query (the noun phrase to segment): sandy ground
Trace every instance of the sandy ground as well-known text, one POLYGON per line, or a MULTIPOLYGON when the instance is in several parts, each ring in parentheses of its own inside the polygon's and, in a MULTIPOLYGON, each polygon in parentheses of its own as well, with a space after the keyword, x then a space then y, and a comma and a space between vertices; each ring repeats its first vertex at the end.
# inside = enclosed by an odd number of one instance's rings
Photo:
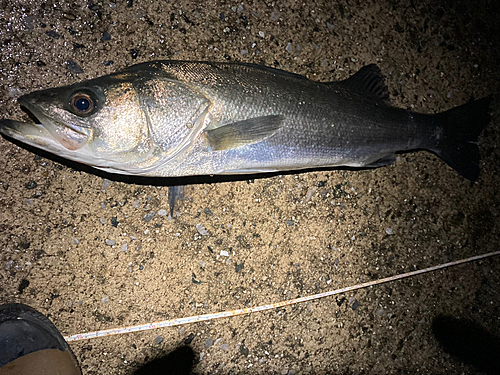
MULTIPOLYGON (((494 101, 492 121, 481 138, 482 172, 478 182, 470 184, 429 152, 401 154, 394 166, 362 171, 321 171, 236 181, 210 180, 191 186, 173 221, 161 215, 168 208, 167 187, 127 182, 39 156, 0 138, 0 303, 23 302, 47 314, 65 335, 261 305, 339 288, 492 251, 498 250, 500 199, 499 191, 498 102, 494 101), (209 235, 200 235, 195 225, 206 227, 209 235)), ((385 76, 393 105, 432 114, 499 91, 498 7, 496 0, 462 1, 357 1, 269 2, 181 1, 75 2, 0 0, 0 103, 1 117, 28 120, 14 99, 21 94, 96 77, 139 62, 162 59, 256 62, 288 70, 322 82, 346 78, 365 64, 377 63, 385 76)), ((75 342, 71 345, 86 374, 138 374, 142 365, 177 350, 157 366, 163 373, 177 366, 198 373, 272 373, 276 374, 329 373, 495 373, 498 359, 500 258, 490 259, 290 307, 250 315, 156 330, 75 342), (476 339, 459 336, 471 331, 476 339), (454 349, 446 346, 447 339, 456 344, 454 349), (472 355, 460 358, 460 350, 472 355)))

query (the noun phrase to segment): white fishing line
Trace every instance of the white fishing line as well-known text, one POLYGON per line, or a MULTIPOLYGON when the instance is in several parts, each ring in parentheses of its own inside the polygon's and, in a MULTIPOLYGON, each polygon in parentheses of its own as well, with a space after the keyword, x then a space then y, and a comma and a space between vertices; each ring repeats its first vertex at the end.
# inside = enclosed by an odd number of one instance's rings
POLYGON ((500 251, 496 251, 481 255, 442 264, 419 270, 409 272, 356 285, 330 291, 298 298, 261 306, 201 315, 173 319, 157 322, 139 325, 123 327, 77 334, 64 337, 67 342, 82 340, 121 334, 150 330, 159 328, 176 326, 186 324, 216 319, 242 315, 279 308, 339 294, 381 284, 414 276, 446 268, 495 256, 500 255, 500 251))

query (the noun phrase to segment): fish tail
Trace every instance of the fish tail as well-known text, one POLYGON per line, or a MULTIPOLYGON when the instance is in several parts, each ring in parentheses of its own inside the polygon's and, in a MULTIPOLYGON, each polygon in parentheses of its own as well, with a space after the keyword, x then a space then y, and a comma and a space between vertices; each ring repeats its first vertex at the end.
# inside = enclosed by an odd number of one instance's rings
POLYGON ((480 173, 480 155, 477 143, 480 134, 490 121, 490 111, 491 97, 489 97, 467 103, 434 116, 435 124, 443 131, 439 137, 437 146, 433 151, 437 153, 440 158, 461 175, 471 181, 476 181, 480 173))

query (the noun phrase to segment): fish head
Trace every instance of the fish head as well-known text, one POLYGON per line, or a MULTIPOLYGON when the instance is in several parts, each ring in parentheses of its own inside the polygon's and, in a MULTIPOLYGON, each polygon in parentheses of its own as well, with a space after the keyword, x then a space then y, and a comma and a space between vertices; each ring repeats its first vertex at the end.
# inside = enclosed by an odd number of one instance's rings
POLYGON ((19 97, 18 102, 34 118, 36 123, 28 123, 9 120, 0 120, 0 132, 22 142, 74 161, 81 162, 112 173, 128 173, 127 169, 138 169, 137 165, 151 158, 153 146, 149 136, 147 119, 141 108, 138 96, 133 84, 134 77, 122 75, 107 76, 68 86, 38 91, 19 97))

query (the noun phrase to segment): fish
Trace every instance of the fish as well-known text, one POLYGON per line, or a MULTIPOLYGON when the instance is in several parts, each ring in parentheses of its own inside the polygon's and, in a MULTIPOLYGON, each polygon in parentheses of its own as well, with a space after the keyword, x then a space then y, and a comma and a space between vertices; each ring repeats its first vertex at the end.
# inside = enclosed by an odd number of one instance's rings
POLYGON ((173 177, 204 175, 249 174, 338 167, 373 168, 395 163, 396 154, 413 150, 427 150, 437 155, 448 165, 466 179, 476 181, 480 176, 478 137, 490 121, 490 97, 479 99, 437 114, 418 113, 390 105, 388 90, 380 69, 374 64, 367 65, 345 80, 319 83, 297 74, 264 66, 244 63, 172 61, 153 61, 135 65, 112 74, 66 86, 38 91, 17 98, 21 107, 37 120, 32 123, 0 119, 0 133, 5 136, 73 161, 79 162, 110 173, 138 176, 173 177))

